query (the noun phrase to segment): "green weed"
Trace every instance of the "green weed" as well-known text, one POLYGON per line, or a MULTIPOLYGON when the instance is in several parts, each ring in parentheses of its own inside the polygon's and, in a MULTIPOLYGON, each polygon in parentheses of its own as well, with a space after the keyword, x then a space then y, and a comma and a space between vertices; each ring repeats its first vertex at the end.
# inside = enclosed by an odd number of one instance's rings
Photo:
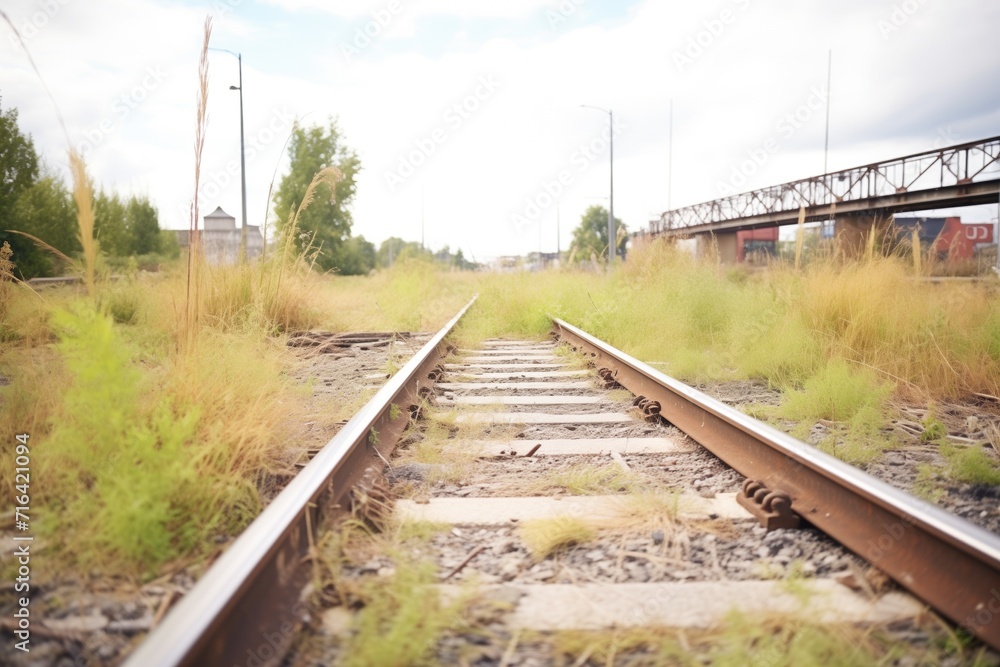
POLYGON ((932 442, 944 439, 948 434, 946 426, 939 420, 936 417, 932 409, 928 409, 926 416, 920 422, 923 429, 919 437, 922 442, 932 442))
POLYGON ((347 644, 343 664, 349 667, 367 667, 374 665, 422 666, 436 664, 435 650, 438 640, 450 629, 459 627, 464 623, 463 612, 467 602, 462 598, 444 603, 430 587, 437 582, 437 576, 432 565, 428 563, 400 563, 392 577, 370 579, 362 588, 361 595, 365 605, 355 618, 355 630, 347 644))
POLYGON ((983 448, 979 446, 960 446, 947 443, 942 443, 940 450, 941 454, 946 458, 949 476, 959 482, 983 486, 993 486, 1000 485, 1000 462, 983 448))
POLYGON ((139 403, 140 375, 132 366, 129 352, 116 335, 110 319, 85 308, 57 312, 53 318, 60 331, 59 350, 70 376, 70 386, 45 447, 39 450, 39 470, 49 483, 43 492, 46 508, 42 521, 47 535, 73 547, 73 557, 88 563, 119 561, 139 570, 147 569, 191 548, 196 538, 215 526, 205 515, 207 498, 204 490, 211 487, 199 479, 193 458, 183 451, 195 438, 198 415, 197 410, 182 410, 167 401, 146 412, 139 403), (192 521, 191 516, 200 516, 203 521, 192 521))

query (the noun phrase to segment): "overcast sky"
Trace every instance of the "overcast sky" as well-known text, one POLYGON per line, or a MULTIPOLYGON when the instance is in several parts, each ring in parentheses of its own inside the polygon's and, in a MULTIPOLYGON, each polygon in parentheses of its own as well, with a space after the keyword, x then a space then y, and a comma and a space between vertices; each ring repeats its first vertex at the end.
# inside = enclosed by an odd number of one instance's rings
MULTIPOLYGON (((634 231, 665 208, 716 198, 727 186, 742 191, 821 173, 826 103, 830 102, 830 171, 1000 133, 1000 4, 992 0, 854 0, 830 1, 520 0, 213 0, 207 3, 154 0, 0 0, 1 6, 19 28, 65 120, 72 144, 82 148, 97 184, 121 193, 147 193, 159 209, 161 227, 185 228, 192 193, 197 64, 205 16, 214 16, 212 46, 243 53, 249 224, 263 222, 270 181, 288 166, 283 147, 294 119, 320 125, 333 116, 363 165, 354 206, 354 231, 377 243, 390 236, 420 240, 422 207, 427 246, 459 248, 479 261, 502 255, 555 250, 557 217, 561 217, 562 249, 587 206, 608 203, 608 115, 580 104, 614 109, 615 213, 634 231), (777 148, 747 175, 736 170, 771 140, 777 148), (828 49, 833 51, 832 87, 826 91, 828 49), (673 104, 673 148, 669 140, 670 100, 673 104)), ((209 127, 203 164, 202 215, 220 206, 240 218, 239 105, 237 59, 222 51, 210 55, 209 127)), ((0 106, 19 108, 21 125, 51 168, 65 171, 67 143, 51 103, 8 26, 0 26, 0 106)), ((964 209, 966 221, 988 221, 998 215, 996 206, 964 209)))

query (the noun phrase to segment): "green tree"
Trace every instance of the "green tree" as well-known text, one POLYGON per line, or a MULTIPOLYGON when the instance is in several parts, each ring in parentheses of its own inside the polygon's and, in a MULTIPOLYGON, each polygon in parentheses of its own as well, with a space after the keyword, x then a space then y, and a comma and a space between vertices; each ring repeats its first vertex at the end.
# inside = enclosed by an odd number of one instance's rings
POLYGON ((4 111, 0 108, 0 178, 0 221, 4 222, 3 228, 7 228, 6 222, 12 219, 13 210, 22 192, 28 188, 37 180, 39 173, 39 159, 30 136, 21 133, 17 123, 18 113, 16 109, 12 108, 4 111))
POLYGON ((39 159, 30 136, 22 134, 18 126, 18 111, 14 108, 4 110, 0 107, 0 247, 4 241, 8 242, 13 252, 12 260, 16 263, 15 273, 24 278, 34 277, 32 271, 44 264, 33 242, 22 236, 10 233, 5 230, 15 230, 33 233, 17 220, 18 203, 21 197, 37 180, 39 173, 39 159))
MULTIPOLYGON (((22 192, 14 208, 14 217, 15 228, 30 234, 67 256, 71 256, 80 250, 75 204, 70 193, 60 179, 48 174, 22 192)), ((22 236, 16 236, 21 252, 15 259, 19 271, 24 279, 38 276, 54 275, 62 269, 55 255, 22 236)))
POLYGON ((108 194, 101 190, 94 198, 94 221, 95 235, 99 242, 101 251, 108 255, 122 257, 132 254, 133 245, 127 222, 127 204, 115 193, 108 194))
POLYGON ((379 268, 388 268, 400 260, 424 256, 428 258, 431 254, 423 250, 418 242, 408 242, 398 237, 391 237, 382 242, 377 253, 376 261, 379 268))
MULTIPOLYGON (((608 210, 599 205, 593 205, 586 210, 579 225, 573 232, 573 240, 572 244, 576 261, 588 261, 593 255, 600 259, 606 259, 608 244, 608 210)), ((628 238, 627 228, 616 216, 615 221, 617 233, 617 256, 624 257, 628 238)))
POLYGON ((362 236, 352 236, 343 243, 338 250, 335 260, 338 272, 343 275, 366 275, 375 267, 376 253, 374 245, 362 236))
POLYGON ((160 229, 158 236, 158 252, 163 256, 170 259, 177 259, 180 255, 180 247, 177 233, 173 230, 168 230, 160 229))
POLYGON ((147 197, 138 198, 134 196, 129 199, 126 209, 126 225, 131 237, 132 248, 131 253, 138 255, 160 253, 160 231, 157 210, 149 201, 147 197))
POLYGON ((297 123, 293 129, 289 147, 290 159, 290 172, 283 176, 275 196, 275 209, 279 233, 286 233, 284 227, 293 211, 299 206, 314 175, 325 167, 335 167, 344 175, 332 191, 326 183, 319 186, 315 199, 299 218, 295 243, 301 250, 310 241, 321 250, 316 262, 322 270, 342 269, 337 262, 345 261, 348 255, 341 252, 342 247, 349 238, 353 222, 350 207, 356 192, 356 175, 360 168, 360 161, 355 152, 344 144, 335 122, 331 119, 327 127, 315 126, 305 128, 297 123))

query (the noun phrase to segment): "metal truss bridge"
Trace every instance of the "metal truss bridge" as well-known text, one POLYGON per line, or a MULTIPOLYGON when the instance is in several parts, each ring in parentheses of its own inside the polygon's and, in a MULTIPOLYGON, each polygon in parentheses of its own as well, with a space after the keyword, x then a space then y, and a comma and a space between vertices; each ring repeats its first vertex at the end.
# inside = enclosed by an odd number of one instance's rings
POLYGON ((805 206, 806 221, 826 220, 849 215, 887 216, 900 212, 996 203, 1000 200, 1000 135, 995 137, 924 152, 751 191, 668 211, 650 222, 649 233, 653 235, 685 236, 711 232, 735 231, 797 223, 800 207, 805 206))

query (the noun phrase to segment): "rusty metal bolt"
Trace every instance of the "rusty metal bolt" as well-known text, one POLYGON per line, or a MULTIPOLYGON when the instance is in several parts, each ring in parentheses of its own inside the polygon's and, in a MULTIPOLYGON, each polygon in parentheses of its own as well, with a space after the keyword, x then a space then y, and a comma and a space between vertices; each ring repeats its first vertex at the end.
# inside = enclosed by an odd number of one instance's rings
POLYGON ((758 489, 764 488, 763 484, 756 480, 750 479, 746 479, 743 485, 743 492, 746 497, 753 498, 758 489))
POLYGON ((772 490, 764 499, 762 505, 765 511, 773 511, 779 513, 785 513, 791 509, 791 500, 786 494, 772 490))

